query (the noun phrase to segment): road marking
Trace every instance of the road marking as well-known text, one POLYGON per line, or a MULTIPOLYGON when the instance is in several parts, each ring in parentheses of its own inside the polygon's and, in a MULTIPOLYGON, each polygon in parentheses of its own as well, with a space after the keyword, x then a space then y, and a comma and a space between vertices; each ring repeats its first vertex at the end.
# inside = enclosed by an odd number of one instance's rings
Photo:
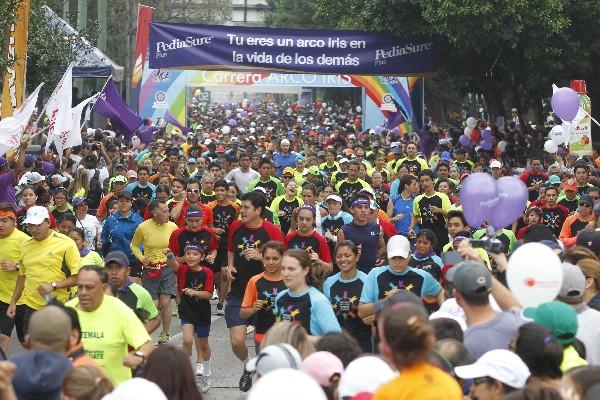
MULTIPOLYGON (((170 337, 169 342, 171 344, 173 344, 182 338, 183 334, 184 333, 180 332, 170 337)), ((221 318, 223 318, 223 316, 211 316, 211 323, 221 318)))

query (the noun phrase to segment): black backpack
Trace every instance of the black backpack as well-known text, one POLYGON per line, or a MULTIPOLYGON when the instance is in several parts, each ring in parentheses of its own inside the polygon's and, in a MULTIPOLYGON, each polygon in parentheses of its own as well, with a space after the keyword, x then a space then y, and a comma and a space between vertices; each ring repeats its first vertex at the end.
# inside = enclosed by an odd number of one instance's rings
POLYGON ((87 198, 88 202, 88 206, 90 209, 97 210, 100 202, 103 196, 102 188, 99 177, 100 173, 98 169, 96 169, 94 175, 90 181, 88 194, 87 198))

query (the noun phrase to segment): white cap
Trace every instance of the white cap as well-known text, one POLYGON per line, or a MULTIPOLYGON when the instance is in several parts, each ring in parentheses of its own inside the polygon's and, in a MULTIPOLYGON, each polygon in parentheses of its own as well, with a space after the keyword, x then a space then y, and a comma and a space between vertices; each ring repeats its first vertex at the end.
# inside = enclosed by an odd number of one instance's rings
POLYGON ((212 140, 210 139, 206 139, 204 142, 205 145, 211 144, 212 142, 212 140))
POLYGON ((323 390, 315 380, 303 371, 289 368, 279 368, 263 376, 254 383, 246 399, 249 400, 278 400, 284 398, 287 400, 326 400, 327 398, 323 390))
POLYGON ((344 157, 345 158, 341 158, 339 161, 339 164, 348 163, 349 161, 348 159, 344 157))
POLYGON ((530 375, 529 369, 519 356, 509 350, 499 349, 489 351, 481 356, 474 364, 461 366, 455 368, 455 372, 457 376, 463 379, 470 379, 488 376, 513 388, 520 389, 524 387, 530 375))
POLYGON ((262 376, 277 369, 284 368, 300 369, 302 365, 302 358, 296 349, 287 343, 281 343, 267 346, 256 356, 248 360, 245 365, 245 370, 249 372, 256 372, 262 376))
POLYGON ((51 176, 51 179, 58 179, 59 181, 59 182, 63 183, 69 179, 59 174, 55 174, 51 176))
POLYGON ((32 173, 28 176, 27 181, 30 184, 35 184, 41 182, 45 180, 45 177, 39 173, 37 172, 30 172, 32 173))
POLYGON ((398 147, 400 146, 400 142, 393 142, 390 144, 390 148, 398 147))
POLYGON ((502 166, 501 162, 497 160, 492 160, 490 163, 490 168, 501 168, 502 166))
POLYGON ((375 194, 373 190, 370 188, 361 188, 358 193, 366 193, 375 198, 375 194))
POLYGON ((408 240, 405 236, 399 235, 393 235, 389 240, 387 246, 387 254, 388 258, 397 257, 407 258, 410 252, 410 244, 408 240))
POLYGON ((138 399, 149 400, 167 400, 167 398, 158 385, 155 383, 145 379, 136 377, 120 384, 113 392, 106 395, 101 400, 134 400, 138 399))
POLYGON ((290 141, 287 139, 283 139, 280 141, 280 145, 290 145, 290 141))
POLYGON ((363 392, 374 393, 384 384, 395 378, 396 374, 385 361, 376 356, 369 355, 360 357, 354 360, 348 364, 340 379, 338 389, 338 398, 349 398, 363 392))
POLYGON ((328 196, 325 201, 333 200, 337 202, 341 203, 343 202, 340 196, 339 196, 335 194, 332 194, 328 196))
POLYGON ((39 225, 46 219, 50 218, 47 208, 42 206, 34 206, 27 209, 26 219, 22 222, 25 224, 39 225))

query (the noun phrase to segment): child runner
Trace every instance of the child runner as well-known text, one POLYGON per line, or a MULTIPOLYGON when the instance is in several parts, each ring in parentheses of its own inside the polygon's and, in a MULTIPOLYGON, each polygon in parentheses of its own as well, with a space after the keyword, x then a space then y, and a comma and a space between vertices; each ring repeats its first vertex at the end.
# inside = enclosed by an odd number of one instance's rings
POLYGON ((294 216, 293 220, 297 222, 297 230, 293 231, 287 235, 284 240, 286 249, 298 248, 304 250, 309 254, 310 258, 317 268, 319 274, 332 272, 332 263, 330 250, 324 237, 314 229, 315 224, 316 212, 312 206, 308 205, 304 205, 293 212, 294 216))
POLYGON ((282 242, 277 241, 269 241, 262 247, 262 260, 264 272, 254 276, 248 282, 242 303, 240 313, 240 317, 249 319, 256 314, 255 333, 256 354, 260 353, 260 345, 264 338, 265 333, 275 322, 274 305, 276 296, 282 291, 286 289, 281 272, 281 263, 285 249, 282 242))
POLYGON ((326 280, 323 286, 323 292, 328 298, 337 317, 340 326, 353 336, 358 342, 364 352, 371 353, 373 352, 370 323, 371 325, 373 317, 368 319, 366 324, 358 315, 358 306, 363 286, 367 276, 364 272, 357 270, 357 264, 359 256, 357 246, 351 241, 345 240, 338 243, 335 252, 336 263, 340 271, 326 280))
POLYGON ((284 282, 287 288, 276 297, 275 303, 276 321, 283 320, 301 324, 311 336, 321 336, 328 332, 340 332, 341 328, 326 296, 314 287, 315 283, 311 273, 312 262, 307 251, 299 249, 290 249, 285 252, 282 261, 282 273, 284 282))
POLYGON ((212 296, 213 280, 213 271, 202 264, 205 257, 204 249, 200 244, 192 243, 185 246, 185 262, 179 263, 176 259, 175 254, 169 249, 165 249, 168 265, 177 274, 178 288, 181 300, 178 306, 178 310, 181 321, 183 336, 182 350, 192 359, 192 346, 196 337, 196 344, 199 348, 199 354, 202 354, 202 359, 198 359, 196 365, 196 374, 200 376, 200 383, 202 392, 207 392, 210 387, 211 370, 210 365, 211 351, 208 340, 211 322, 211 309, 210 300, 212 296))
MULTIPOLYGON (((441 283, 443 264, 441 258, 437 255, 433 249, 436 243, 436 236, 434 232, 429 229, 423 229, 417 234, 415 246, 415 251, 412 255, 408 263, 409 267, 416 268, 428 272, 436 280, 441 283)), ((439 304, 431 298, 425 297, 423 299, 423 303, 430 313, 439 309, 439 304)))

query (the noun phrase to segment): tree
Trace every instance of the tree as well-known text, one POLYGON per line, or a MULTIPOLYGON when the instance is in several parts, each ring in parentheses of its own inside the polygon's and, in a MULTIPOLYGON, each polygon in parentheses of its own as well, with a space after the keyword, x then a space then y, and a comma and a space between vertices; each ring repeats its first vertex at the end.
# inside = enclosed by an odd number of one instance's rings
POLYGON ((269 8, 265 15, 265 26, 277 28, 322 28, 326 26, 335 26, 331 23, 327 24, 323 21, 315 22, 313 19, 319 2, 316 0, 267 0, 269 8))
POLYGON ((8 43, 7 38, 7 34, 11 26, 15 21, 15 11, 18 7, 21 1, 22 0, 0 0, 0 10, 3 10, 0 14, 0 70, 4 71, 15 62, 7 57, 7 49, 8 43))

